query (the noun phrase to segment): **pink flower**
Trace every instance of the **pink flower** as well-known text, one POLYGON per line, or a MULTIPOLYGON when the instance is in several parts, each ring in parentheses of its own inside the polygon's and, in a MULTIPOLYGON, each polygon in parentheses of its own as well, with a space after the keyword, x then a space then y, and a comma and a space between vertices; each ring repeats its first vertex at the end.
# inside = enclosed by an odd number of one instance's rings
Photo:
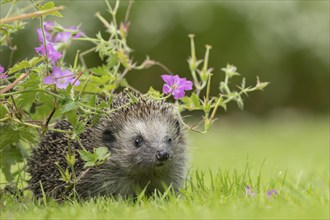
POLYGON ((46 51, 44 45, 42 45, 39 47, 35 48, 35 51, 40 54, 44 55, 47 55, 50 60, 52 64, 55 64, 58 59, 62 57, 62 54, 55 49, 53 45, 54 44, 48 43, 46 44, 47 54, 46 53, 46 51))
POLYGON ((72 38, 77 38, 81 37, 82 33, 83 32, 80 32, 78 28, 74 26, 70 26, 72 27, 66 28, 68 30, 72 30, 73 32, 68 31, 60 32, 55 36, 54 41, 55 42, 61 42, 65 43, 69 41, 72 38))
POLYGON ((75 86, 78 86, 80 83, 80 81, 75 78, 74 79, 74 74, 68 70, 66 70, 62 71, 59 67, 53 67, 53 70, 51 75, 44 78, 44 84, 56 84, 56 85, 59 89, 63 89, 67 88, 68 85, 71 84, 75 86))
POLYGON ((161 76, 165 83, 162 90, 163 90, 164 93, 167 94, 171 93, 175 99, 179 99, 185 96, 185 90, 191 90, 193 85, 191 81, 187 80, 185 79, 187 78, 181 78, 177 75, 173 76, 174 75, 163 75, 161 76))
POLYGON ((245 190, 246 194, 247 195, 251 197, 256 197, 257 195, 257 193, 253 191, 251 187, 250 186, 246 186, 245 190))
MULTIPOLYGON (((45 22, 43 23, 45 38, 46 36, 46 41, 48 42, 52 42, 53 35, 49 32, 52 31, 55 25, 54 26, 54 22, 45 22)), ((39 28, 37 28, 38 39, 42 44, 43 42, 43 37, 42 30, 39 28)))
POLYGON ((273 190, 268 190, 267 193, 268 197, 270 197, 278 195, 278 191, 275 189, 271 189, 273 190))
POLYGON ((54 41, 54 42, 58 43, 56 42, 61 42, 65 43, 69 41, 71 37, 72 33, 70 32, 61 32, 59 33, 55 36, 54 41))
MULTIPOLYGON (((38 38, 39 42, 43 43, 43 38, 44 40, 43 36, 42 31, 40 28, 37 28, 37 30, 38 38)), ((52 34, 45 30, 44 33, 46 38, 46 42, 51 42, 52 40, 52 36, 53 38, 52 34)))
POLYGON ((4 67, 0 65, 0 78, 3 79, 7 78, 8 76, 9 75, 3 74, 4 72, 4 67))

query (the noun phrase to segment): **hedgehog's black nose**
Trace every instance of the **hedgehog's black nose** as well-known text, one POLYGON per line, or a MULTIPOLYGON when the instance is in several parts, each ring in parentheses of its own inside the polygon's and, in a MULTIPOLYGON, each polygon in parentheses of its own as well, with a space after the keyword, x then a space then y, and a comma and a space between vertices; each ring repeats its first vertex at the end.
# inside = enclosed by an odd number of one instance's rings
POLYGON ((157 151, 156 156, 157 160, 160 161, 165 161, 169 159, 170 155, 169 153, 163 150, 159 150, 161 151, 157 151))

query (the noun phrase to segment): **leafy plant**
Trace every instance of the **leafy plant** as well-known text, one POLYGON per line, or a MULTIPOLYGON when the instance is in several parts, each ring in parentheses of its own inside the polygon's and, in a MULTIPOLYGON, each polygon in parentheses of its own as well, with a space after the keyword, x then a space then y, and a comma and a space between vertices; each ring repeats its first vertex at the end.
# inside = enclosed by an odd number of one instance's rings
MULTIPOLYGON (((25 8, 18 8, 17 1, 6 1, 0 4, 10 4, 10 9, 5 17, 0 20, 1 37, 0 41, 1 47, 8 47, 13 53, 21 48, 14 45, 12 39, 17 32, 25 27, 24 19, 33 18, 30 22, 40 21, 40 27, 35 31, 40 43, 35 49, 36 53, 34 57, 20 61, 13 65, 11 60, 8 68, 0 68, 0 135, 1 169, 5 174, 8 181, 14 180, 14 172, 9 169, 14 165, 25 161, 26 155, 25 151, 35 145, 38 141, 37 135, 41 135, 48 131, 53 131, 65 133, 72 139, 79 142, 79 136, 87 127, 85 122, 91 119, 95 123, 101 114, 109 114, 117 109, 109 109, 114 94, 124 89, 129 95, 131 91, 136 91, 125 78, 128 73, 133 70, 142 70, 154 65, 161 66, 166 73, 162 77, 165 83, 162 92, 151 87, 143 96, 170 101, 172 96, 179 112, 187 111, 203 111, 202 127, 187 125, 182 119, 182 123, 192 130, 205 133, 211 128, 214 121, 219 107, 226 109, 228 102, 235 101, 242 110, 244 106, 242 96, 254 91, 263 89, 268 83, 260 82, 258 78, 255 86, 246 86, 244 77, 237 91, 230 87, 230 80, 235 76, 240 76, 236 67, 228 64, 223 70, 225 74, 224 81, 219 82, 219 93, 215 96, 210 95, 210 91, 213 69, 208 66, 209 57, 211 46, 207 45, 204 58, 198 59, 196 55, 194 36, 190 34, 191 54, 188 63, 192 81, 171 73, 166 66, 147 57, 141 64, 137 64, 131 56, 132 50, 127 43, 127 36, 129 32, 129 23, 128 19, 131 6, 127 9, 125 19, 119 23, 117 17, 119 6, 119 0, 112 6, 109 2, 105 2, 109 13, 111 17, 111 21, 97 13, 97 17, 104 26, 108 35, 102 35, 100 31, 93 36, 88 36, 78 27, 63 27, 58 23, 51 21, 52 16, 62 17, 61 12, 64 6, 55 6, 54 2, 29 1, 25 8), (76 57, 73 64, 66 61, 65 55, 74 41, 82 41, 93 45, 89 50, 82 52, 76 51, 76 57), (88 67, 84 60, 84 55, 95 51, 104 63, 95 67, 88 67), (54 128, 56 120, 68 120, 72 126, 72 130, 62 130, 54 128), (192 89, 190 95, 185 94, 192 89), (206 95, 201 97, 203 91, 206 95)), ((105 162, 110 156, 106 148, 94 146, 94 152, 83 150, 78 151, 80 157, 86 162, 85 167, 97 166, 105 162)), ((69 168, 64 169, 58 165, 63 181, 69 183, 76 179, 73 167, 76 160, 75 155, 69 153, 66 158, 69 168)), ((134 103, 134 95, 130 101, 134 103)))

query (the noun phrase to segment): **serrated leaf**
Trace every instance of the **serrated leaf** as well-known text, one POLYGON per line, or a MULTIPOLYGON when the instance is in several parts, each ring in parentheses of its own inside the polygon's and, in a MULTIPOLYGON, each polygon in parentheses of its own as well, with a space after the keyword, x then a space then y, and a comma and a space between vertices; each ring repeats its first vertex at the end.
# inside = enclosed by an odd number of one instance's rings
POLYGON ((79 134, 83 132, 85 130, 86 126, 86 124, 84 124, 81 122, 77 124, 78 125, 74 127, 74 132, 79 134))
POLYGON ((107 60, 107 64, 108 68, 110 68, 114 67, 117 63, 119 59, 114 53, 111 53, 108 58, 107 60))
POLYGON ((14 176, 12 172, 11 171, 11 166, 14 165, 19 162, 22 162, 25 155, 25 152, 23 146, 20 144, 12 144, 6 146, 0 145, 0 149, 1 149, 0 153, 1 153, 0 167, 2 172, 5 176, 5 179, 9 182, 14 180, 14 176))
POLYGON ((4 106, 6 105, 0 104, 0 119, 4 118, 9 112, 7 108, 4 106))
POLYGON ((16 64, 11 68, 9 70, 9 74, 11 74, 21 70, 24 69, 31 67, 30 63, 26 60, 24 60, 16 64))
POLYGON ((184 97, 181 99, 186 106, 186 108, 191 110, 198 109, 202 109, 202 105, 201 105, 199 97, 194 93, 191 93, 193 94, 189 97, 184 97))
POLYGON ((54 2, 51 1, 46 3, 45 4, 40 6, 39 9, 40 10, 47 10, 53 8, 55 6, 54 2))
POLYGON ((77 111, 68 111, 70 112, 66 112, 65 114, 68 120, 73 127, 75 127, 77 125, 79 118, 77 113, 75 112, 77 111))
POLYGON ((192 102, 196 109, 197 108, 201 108, 202 107, 200 103, 199 97, 194 93, 192 93, 191 97, 190 97, 192 102))
POLYGON ((19 129, 19 133, 20 139, 29 143, 29 144, 33 144, 37 142, 38 140, 38 136, 36 130, 33 128, 24 127, 20 127, 19 129))
POLYGON ((117 56, 122 65, 126 68, 129 68, 129 60, 128 58, 123 52, 119 51, 117 52, 117 56))
POLYGON ((39 92, 32 91, 30 92, 26 92, 19 95, 16 99, 17 106, 19 107, 27 110, 31 108, 33 102, 35 102, 36 98, 36 94, 39 92))
POLYGON ((63 111, 61 112, 65 113, 75 109, 79 106, 78 105, 76 102, 68 102, 70 103, 66 103, 63 107, 63 111))
POLYGON ((17 130, 11 127, 7 126, 0 126, 0 131, 1 129, 0 136, 0 149, 1 149, 8 145, 9 145, 20 142, 19 141, 20 137, 21 136, 17 135, 17 130))
POLYGON ((75 158, 75 154, 71 154, 71 156, 68 152, 68 154, 66 154, 65 158, 69 166, 73 166, 75 163, 76 159, 75 158))
POLYGON ((110 155, 109 150, 108 152, 108 148, 104 147, 99 147, 97 148, 96 148, 95 152, 98 160, 103 160, 107 159, 110 155))
POLYGON ((34 66, 40 62, 44 60, 45 60, 45 56, 40 56, 42 57, 34 57, 28 61, 31 67, 32 66, 33 67, 34 66))
POLYGON ((79 154, 82 160, 83 160, 87 162, 92 161, 94 160, 94 156, 91 152, 84 150, 77 150, 77 151, 79 154))
POLYGON ((152 97, 157 98, 161 98, 162 96, 160 92, 156 90, 152 87, 150 85, 149 91, 148 89, 148 94, 152 97))
POLYGON ((109 70, 107 66, 103 65, 101 66, 95 67, 90 69, 91 72, 95 74, 100 76, 103 75, 108 74, 109 72, 109 70))
POLYGON ((84 167, 93 167, 95 164, 95 162, 89 161, 85 163, 84 167))

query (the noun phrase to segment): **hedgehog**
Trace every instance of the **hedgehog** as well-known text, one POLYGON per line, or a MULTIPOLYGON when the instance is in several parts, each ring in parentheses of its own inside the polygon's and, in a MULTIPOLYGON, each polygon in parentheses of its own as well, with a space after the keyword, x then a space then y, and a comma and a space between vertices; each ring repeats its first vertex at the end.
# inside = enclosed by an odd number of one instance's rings
MULTIPOLYGON (((186 132, 182 125, 181 119, 174 104, 137 95, 137 101, 131 102, 127 94, 119 93, 114 99, 109 109, 117 109, 108 114, 101 115, 99 121, 95 124, 87 127, 85 131, 79 136, 81 144, 69 138, 65 133, 53 131, 47 131, 37 147, 33 149, 27 163, 27 171, 31 177, 28 183, 28 187, 38 199, 44 195, 60 200, 72 194, 72 189, 61 178, 60 168, 71 170, 65 157, 68 153, 75 154, 76 161, 74 165, 74 171, 77 177, 74 190, 79 199, 98 196, 109 196, 125 198, 134 198, 143 190, 146 195, 152 195, 156 192, 162 193, 170 186, 177 192, 181 188, 186 176, 188 155, 186 132), (98 147, 106 147, 111 153, 110 157, 103 164, 86 169, 82 160, 77 151, 82 149, 82 145, 87 150, 91 152, 98 147)), ((68 121, 64 120, 56 122, 55 129, 72 130, 72 127, 68 121)))

